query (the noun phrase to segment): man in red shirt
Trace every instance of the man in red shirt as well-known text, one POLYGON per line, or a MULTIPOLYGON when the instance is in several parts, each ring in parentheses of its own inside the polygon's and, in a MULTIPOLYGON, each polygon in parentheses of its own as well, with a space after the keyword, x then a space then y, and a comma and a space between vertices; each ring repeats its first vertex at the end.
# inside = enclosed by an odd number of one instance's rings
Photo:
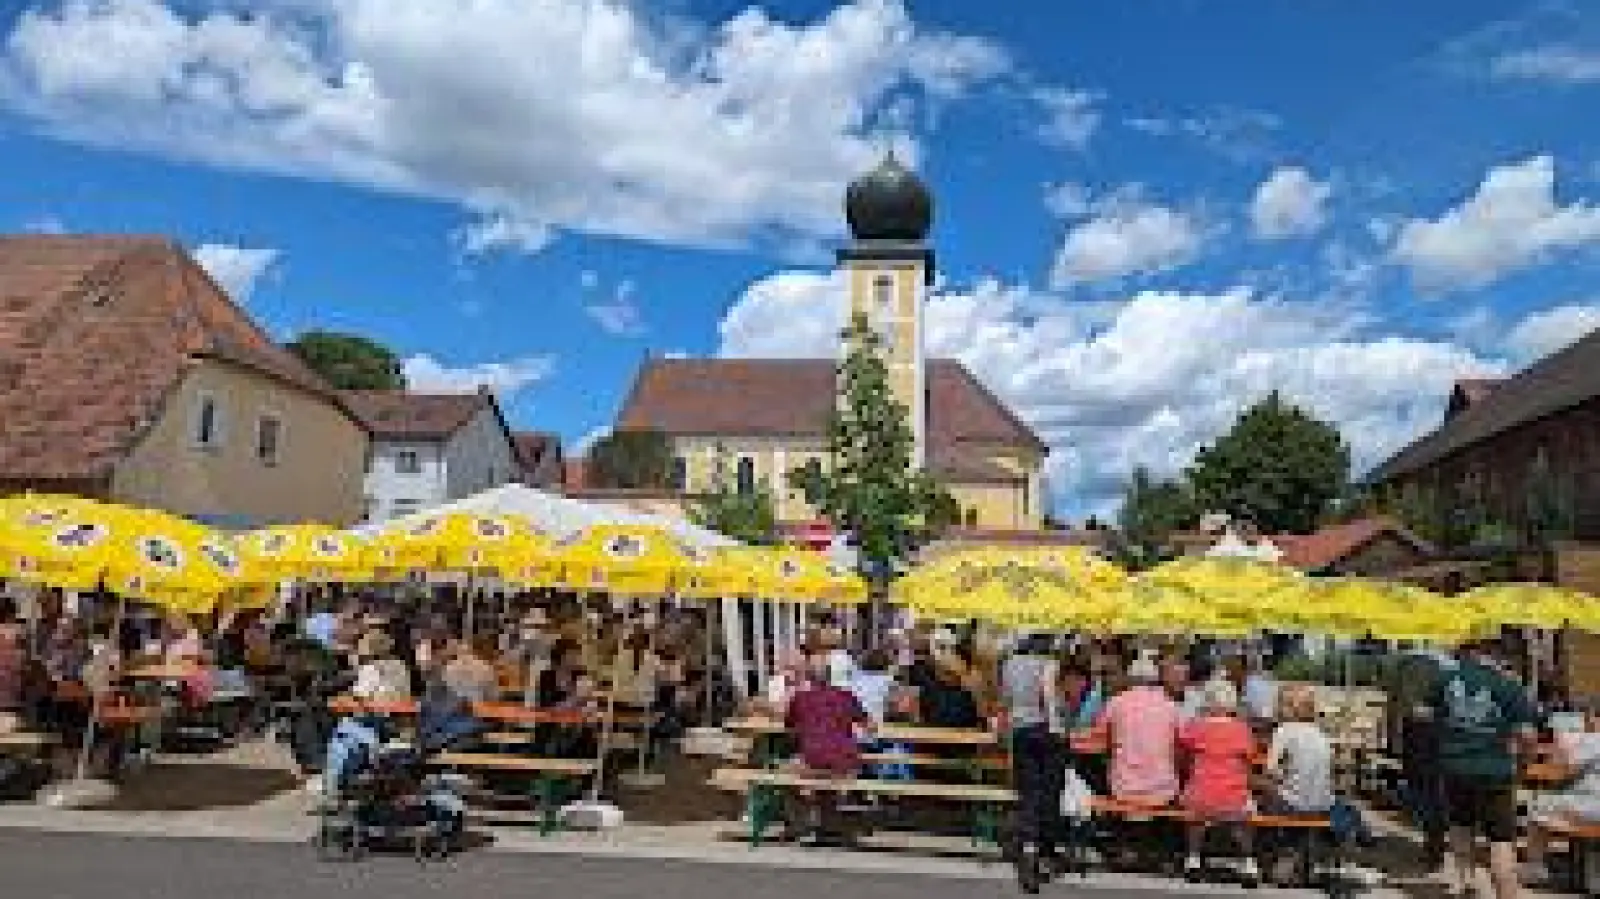
MULTIPOLYGON (((829 683, 825 657, 818 657, 817 662, 808 672, 809 684, 790 699, 785 719, 786 728, 795 735, 799 750, 798 770, 807 776, 835 780, 847 780, 856 776, 861 768, 860 740, 870 732, 872 725, 870 717, 853 694, 829 683)), ((809 831, 815 832, 821 829, 826 811, 818 797, 809 791, 800 791, 799 796, 804 808, 790 810, 791 830, 803 819, 809 831)))

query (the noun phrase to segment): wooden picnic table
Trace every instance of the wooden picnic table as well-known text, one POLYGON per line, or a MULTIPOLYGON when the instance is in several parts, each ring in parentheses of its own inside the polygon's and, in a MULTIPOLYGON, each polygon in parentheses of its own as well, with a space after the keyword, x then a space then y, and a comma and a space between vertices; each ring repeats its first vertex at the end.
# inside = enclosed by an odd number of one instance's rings
MULTIPOLYGON (((571 726, 599 725, 604 721, 604 714, 565 709, 531 708, 518 703, 495 702, 471 704, 472 715, 482 720, 514 725, 529 726, 545 724, 571 726)), ((365 701, 349 697, 338 697, 329 702, 329 710, 340 715, 363 713, 392 717, 416 716, 419 704, 414 700, 365 701)), ((636 725, 646 722, 647 717, 636 713, 618 711, 614 723, 636 725)))
POLYGON ((126 679, 171 681, 182 680, 202 674, 208 670, 203 666, 191 663, 161 663, 136 667, 123 672, 120 676, 126 679))
POLYGON ((0 755, 36 757, 46 749, 60 742, 56 734, 28 731, 17 731, 0 734, 0 755))
MULTIPOLYGON (((885 724, 873 730, 873 737, 884 742, 950 746, 991 747, 1000 745, 1000 738, 994 733, 987 730, 944 728, 897 724, 885 724)), ((771 736, 786 733, 787 729, 782 721, 766 718, 729 719, 723 726, 725 730, 755 736, 771 736)))

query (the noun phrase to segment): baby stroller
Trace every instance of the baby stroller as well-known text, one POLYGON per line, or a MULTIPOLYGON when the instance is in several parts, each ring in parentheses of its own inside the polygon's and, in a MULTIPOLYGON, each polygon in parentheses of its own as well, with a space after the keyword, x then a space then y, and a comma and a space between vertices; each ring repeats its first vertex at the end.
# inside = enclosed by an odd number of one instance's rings
POLYGON ((427 771, 427 758, 476 733, 480 727, 452 703, 431 703, 425 699, 420 712, 416 746, 393 743, 388 722, 376 716, 353 716, 338 723, 331 738, 323 774, 323 799, 315 842, 322 858, 358 860, 372 847, 408 845, 418 862, 446 858, 462 849, 466 806, 456 779, 427 771))

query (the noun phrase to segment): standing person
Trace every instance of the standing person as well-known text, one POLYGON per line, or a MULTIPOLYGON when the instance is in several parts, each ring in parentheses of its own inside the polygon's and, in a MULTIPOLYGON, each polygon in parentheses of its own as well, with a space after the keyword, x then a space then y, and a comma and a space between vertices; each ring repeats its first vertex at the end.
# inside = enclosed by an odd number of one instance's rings
POLYGON ((1252 830, 1246 825, 1251 809, 1249 778, 1255 741, 1249 725, 1239 717, 1239 696, 1234 684, 1226 679, 1212 679, 1203 686, 1198 715, 1182 726, 1178 741, 1192 761, 1181 803, 1192 819, 1186 826, 1187 848, 1185 876, 1194 881, 1202 876, 1201 853, 1207 830, 1214 826, 1226 826, 1233 829, 1243 857, 1239 873, 1245 887, 1257 886, 1260 876, 1253 850, 1252 830))
POLYGON ((1516 871, 1517 803, 1515 785, 1519 751, 1532 745, 1535 715, 1521 686, 1495 668, 1497 645, 1493 640, 1462 646, 1458 666, 1439 677, 1430 705, 1439 725, 1438 737, 1439 759, 1450 825, 1448 887, 1454 896, 1468 893, 1475 875, 1474 838, 1480 831, 1490 843, 1489 871, 1497 899, 1513 899, 1521 894, 1516 871))
POLYGON ((1407 809, 1424 837, 1423 856, 1424 866, 1433 877, 1443 880, 1448 826, 1442 774, 1439 767, 1439 726, 1430 704, 1434 687, 1445 671, 1455 667, 1455 659, 1432 650, 1412 650, 1401 655, 1388 685, 1390 736, 1390 745, 1399 746, 1407 809))
POLYGON ((1038 894, 1045 876, 1044 865, 1053 865, 1061 840, 1060 799, 1065 783, 1064 725, 1057 660, 1052 656, 1049 635, 1033 634, 1023 639, 1016 652, 1006 659, 1001 672, 1001 691, 1010 724, 1014 787, 1017 793, 1016 822, 1016 861, 1018 882, 1024 893, 1038 894))

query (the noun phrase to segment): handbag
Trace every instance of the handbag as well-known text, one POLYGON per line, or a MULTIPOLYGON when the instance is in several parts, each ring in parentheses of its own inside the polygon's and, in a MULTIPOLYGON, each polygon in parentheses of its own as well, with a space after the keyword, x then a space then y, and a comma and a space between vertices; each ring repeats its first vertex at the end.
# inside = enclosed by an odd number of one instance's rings
POLYGON ((1094 793, 1074 768, 1069 767, 1065 771, 1064 784, 1060 799, 1060 808, 1062 816, 1071 821, 1085 821, 1092 818, 1094 793))

